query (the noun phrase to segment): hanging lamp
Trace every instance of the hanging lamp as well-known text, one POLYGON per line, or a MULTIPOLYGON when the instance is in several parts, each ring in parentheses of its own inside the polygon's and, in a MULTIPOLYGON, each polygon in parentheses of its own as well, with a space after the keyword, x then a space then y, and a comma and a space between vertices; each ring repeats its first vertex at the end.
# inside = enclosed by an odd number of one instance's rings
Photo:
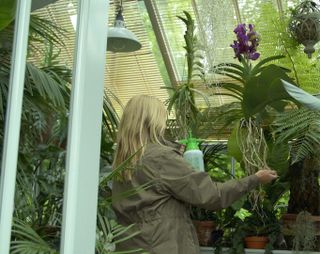
POLYGON ((118 52, 132 52, 140 49, 142 46, 135 35, 125 27, 124 19, 122 14, 123 10, 122 4, 122 0, 121 1, 116 17, 114 24, 114 27, 110 28, 109 28, 108 32, 107 45, 107 51, 118 52))

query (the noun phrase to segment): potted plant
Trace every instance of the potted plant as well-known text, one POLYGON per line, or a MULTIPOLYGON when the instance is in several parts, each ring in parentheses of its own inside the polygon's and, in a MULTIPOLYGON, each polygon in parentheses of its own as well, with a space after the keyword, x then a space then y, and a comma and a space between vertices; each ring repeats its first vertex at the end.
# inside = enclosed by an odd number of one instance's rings
POLYGON ((243 253, 245 248, 261 249, 265 249, 265 253, 270 253, 277 239, 280 234, 280 225, 276 216, 275 206, 266 198, 263 203, 259 203, 256 208, 252 210, 251 203, 247 201, 244 203, 244 207, 251 210, 247 210, 248 214, 243 220, 238 220, 233 236, 232 244, 231 253, 243 253))

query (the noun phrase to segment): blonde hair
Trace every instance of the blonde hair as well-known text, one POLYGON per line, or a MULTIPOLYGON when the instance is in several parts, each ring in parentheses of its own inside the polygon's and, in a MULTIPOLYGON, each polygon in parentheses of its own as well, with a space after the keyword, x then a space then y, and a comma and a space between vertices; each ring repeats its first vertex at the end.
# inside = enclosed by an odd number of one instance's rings
MULTIPOLYGON (((124 108, 123 114, 119 125, 117 139, 117 146, 113 166, 113 170, 117 167, 131 156, 134 155, 130 161, 129 165, 134 166, 140 159, 143 155, 145 150, 145 145, 149 143, 156 143, 161 144, 166 127, 167 112, 165 106, 161 101, 154 97, 146 95, 138 95, 131 98, 124 108)), ((122 171, 123 180, 130 180, 132 173, 129 166, 122 171)))

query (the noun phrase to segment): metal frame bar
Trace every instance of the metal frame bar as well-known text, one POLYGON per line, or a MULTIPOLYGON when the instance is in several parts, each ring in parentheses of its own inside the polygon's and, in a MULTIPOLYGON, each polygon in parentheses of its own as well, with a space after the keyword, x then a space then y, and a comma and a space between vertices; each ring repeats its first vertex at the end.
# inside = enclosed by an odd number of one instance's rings
POLYGON ((241 24, 242 22, 240 10, 238 0, 233 0, 233 4, 234 6, 235 12, 237 19, 238 23, 241 24))
POLYGON ((106 55, 108 6, 109 2, 106 0, 79 0, 77 23, 77 32, 72 90, 71 105, 71 109, 69 121, 68 144, 66 168, 67 170, 65 183, 62 234, 60 254, 84 254, 95 253, 97 202, 99 178, 100 150, 103 97, 105 63, 106 55))
POLYGON ((154 4, 154 0, 144 0, 145 5, 152 25, 158 44, 159 48, 165 64, 170 81, 173 87, 177 86, 178 84, 178 77, 177 72, 173 63, 173 61, 171 53, 167 45, 169 45, 166 37, 164 33, 162 32, 163 30, 162 24, 159 22, 158 17, 160 17, 158 10, 155 3, 154 4))
POLYGON ((9 254, 12 222, 14 205, 15 186, 16 178, 18 154, 20 131, 24 84, 27 52, 29 26, 31 6, 31 0, 18 0, 16 12, 14 40, 13 47, 10 78, 7 108, 4 140, 2 160, 1 170, 0 199, 0 254, 9 254))

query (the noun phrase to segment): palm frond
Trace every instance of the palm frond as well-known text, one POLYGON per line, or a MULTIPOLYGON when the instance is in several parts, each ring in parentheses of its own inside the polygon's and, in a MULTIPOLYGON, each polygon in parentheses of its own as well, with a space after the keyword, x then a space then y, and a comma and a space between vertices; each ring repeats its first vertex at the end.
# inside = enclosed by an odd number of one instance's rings
POLYGON ((43 253, 50 254, 55 254, 59 253, 39 236, 35 230, 31 228, 28 224, 16 218, 13 223, 13 228, 12 232, 15 239, 11 242, 11 246, 10 253, 13 254, 45 254, 43 253))
POLYGON ((59 46, 60 48, 65 46, 64 41, 67 35, 67 31, 60 27, 56 25, 52 22, 46 19, 39 17, 35 15, 31 15, 30 21, 29 34, 29 49, 39 52, 39 46, 38 48, 39 43, 44 44, 49 41, 53 43, 55 45, 59 46))
POLYGON ((119 224, 114 220, 104 216, 98 213, 97 235, 97 239, 96 248, 99 254, 121 254, 138 253, 142 253, 143 249, 142 248, 124 251, 116 251, 116 244, 127 240, 141 233, 134 228, 134 224, 127 226, 123 226, 119 224))
POLYGON ((27 63, 26 67, 27 75, 32 83, 30 84, 27 83, 26 86, 28 85, 32 86, 30 90, 36 90, 42 97, 47 98, 51 101, 52 101, 53 105, 64 108, 66 107, 64 98, 65 88, 53 78, 44 71, 43 70, 36 67, 32 64, 31 63, 27 63))

